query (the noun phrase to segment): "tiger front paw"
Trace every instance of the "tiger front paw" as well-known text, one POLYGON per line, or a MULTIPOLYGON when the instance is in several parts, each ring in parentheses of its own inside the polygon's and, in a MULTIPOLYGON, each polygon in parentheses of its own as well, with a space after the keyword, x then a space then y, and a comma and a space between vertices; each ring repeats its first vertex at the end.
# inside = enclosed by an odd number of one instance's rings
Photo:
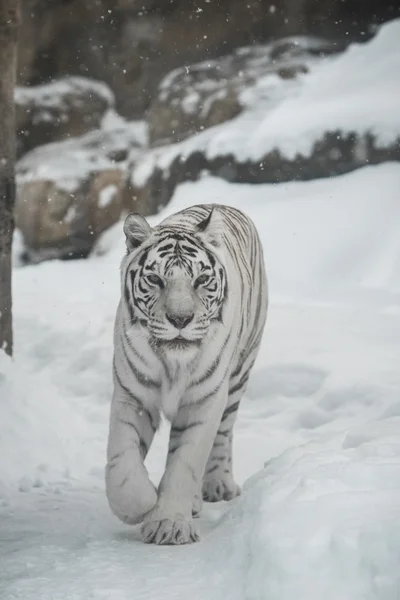
POLYGON ((199 517, 199 514, 201 510, 203 502, 203 500, 201 496, 201 493, 195 495, 193 502, 192 509, 192 516, 195 518, 199 517))
POLYGON ((143 541, 147 543, 154 543, 160 545, 180 545, 196 542, 200 539, 195 522, 182 518, 171 519, 167 518, 165 519, 145 521, 141 529, 143 541))
POLYGON ((106 473, 106 492, 109 505, 113 513, 125 524, 133 525, 141 522, 143 518, 157 503, 157 492, 154 486, 143 469, 142 476, 128 474, 118 473, 117 469, 112 470, 107 464, 106 473))
POLYGON ((236 484, 233 478, 230 474, 220 474, 213 476, 205 477, 203 481, 203 485, 202 489, 203 499, 208 502, 218 502, 223 500, 228 501, 233 499, 242 493, 240 486, 236 484))

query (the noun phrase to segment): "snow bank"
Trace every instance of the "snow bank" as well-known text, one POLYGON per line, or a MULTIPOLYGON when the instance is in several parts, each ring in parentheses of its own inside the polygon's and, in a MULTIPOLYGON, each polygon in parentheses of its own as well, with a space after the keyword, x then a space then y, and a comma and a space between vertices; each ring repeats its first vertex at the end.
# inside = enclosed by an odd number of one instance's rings
MULTIPOLYGON (((26 492, 32 488, 56 487, 63 481, 68 481, 71 476, 87 475, 88 471, 87 465, 93 465, 93 450, 90 446, 92 435, 88 428, 87 420, 81 411, 77 411, 71 394, 60 393, 60 388, 53 380, 53 374, 38 357, 31 356, 31 360, 36 358, 36 369, 32 372, 32 365, 27 366, 18 356, 15 364, 1 353, 0 358, 0 394, 1 448, 4 452, 1 469, 0 485, 7 486, 16 483, 20 491, 26 492), (70 464, 74 464, 74 470, 71 475, 70 464), (85 451, 85 447, 89 447, 89 457, 85 451)), ((52 354, 50 347, 47 354, 52 354)))
POLYGON ((265 470, 249 480, 244 494, 209 541, 218 547, 218 539, 221 534, 230 548, 226 574, 243 571, 242 592, 235 597, 253 600, 285 600, 319 598, 349 600, 375 599, 394 600, 398 597, 400 582, 398 566, 400 559, 400 445, 398 435, 400 421, 398 417, 391 421, 386 420, 375 426, 366 427, 359 436, 342 435, 336 448, 332 441, 325 447, 313 443, 288 451, 278 458, 269 462, 265 470))
POLYGON ((102 481, 109 403, 112 391, 111 374, 113 313, 118 300, 119 284, 117 259, 110 265, 107 257, 102 264, 102 275, 97 260, 70 262, 51 261, 42 265, 24 267, 14 271, 15 352, 13 362, 0 353, 0 452, 8 458, 0 463, 0 482, 9 487, 44 486, 48 484, 88 476, 93 469, 102 481))

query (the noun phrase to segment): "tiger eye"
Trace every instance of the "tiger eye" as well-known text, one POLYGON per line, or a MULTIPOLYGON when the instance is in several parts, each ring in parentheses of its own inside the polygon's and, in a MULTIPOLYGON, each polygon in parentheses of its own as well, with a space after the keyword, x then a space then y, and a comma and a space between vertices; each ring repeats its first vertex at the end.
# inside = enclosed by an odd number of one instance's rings
POLYGON ((151 284, 159 286, 161 288, 165 287, 164 286, 164 284, 161 278, 157 275, 153 274, 149 274, 148 276, 147 274, 147 279, 151 284))
POLYGON ((210 277, 206 274, 202 274, 195 280, 194 287, 197 287, 204 284, 208 281, 210 277))

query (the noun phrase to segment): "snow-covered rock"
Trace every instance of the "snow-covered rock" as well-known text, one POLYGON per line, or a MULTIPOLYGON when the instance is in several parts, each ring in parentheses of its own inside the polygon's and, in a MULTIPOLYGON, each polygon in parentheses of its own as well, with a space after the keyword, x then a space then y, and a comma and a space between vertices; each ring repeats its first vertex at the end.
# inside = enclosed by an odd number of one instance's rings
MULTIPOLYGON (((161 81, 158 91, 147 112, 147 118, 149 125, 150 143, 157 145, 178 142, 207 128, 220 124, 240 114, 248 105, 251 96, 245 92, 249 88, 253 88, 259 79, 268 75, 277 77, 277 86, 281 86, 280 96, 286 95, 286 87, 292 88, 295 84, 292 80, 307 72, 320 56, 339 51, 343 46, 316 38, 294 37, 279 40, 270 44, 243 47, 231 54, 220 58, 179 68, 173 71, 161 81)), ((275 104, 276 98, 271 96, 271 104, 275 104)))
POLYGON ((103 116, 114 104, 114 95, 108 86, 104 83, 81 77, 66 77, 47 84, 27 87, 17 87, 15 92, 17 139, 17 148, 19 156, 41 145, 82 135, 100 127, 103 116))
POLYGON ((311 179, 341 174, 365 165, 400 159, 400 115, 398 99, 400 95, 400 18, 383 25, 371 41, 361 44, 353 44, 339 56, 330 56, 314 65, 309 72, 293 80, 283 80, 275 72, 260 76, 254 84, 243 90, 241 96, 247 107, 239 116, 171 146, 156 148, 135 165, 132 171, 132 182, 138 193, 150 198, 154 204, 161 207, 167 204, 179 182, 198 179, 204 171, 233 182, 261 183, 311 179))
POLYGON ((144 123, 140 122, 124 123, 109 114, 102 129, 78 138, 42 146, 25 155, 17 165, 18 190, 16 208, 16 222, 24 238, 26 258, 31 261, 38 261, 50 258, 66 258, 87 256, 99 235, 119 220, 123 208, 134 209, 135 202, 126 185, 127 157, 139 156, 146 140, 144 123))

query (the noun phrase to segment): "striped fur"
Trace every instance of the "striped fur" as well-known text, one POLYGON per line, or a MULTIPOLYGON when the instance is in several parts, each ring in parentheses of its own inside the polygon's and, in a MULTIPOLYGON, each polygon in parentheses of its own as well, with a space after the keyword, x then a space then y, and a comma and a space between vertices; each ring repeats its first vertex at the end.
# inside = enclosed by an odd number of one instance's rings
POLYGON ((114 392, 111 410, 106 476, 107 495, 112 511, 125 523, 141 523, 144 541, 162 544, 178 544, 198 540, 198 533, 191 516, 200 511, 202 499, 212 502, 231 499, 241 493, 232 476, 232 433, 237 411, 259 348, 267 314, 267 285, 261 244, 254 224, 239 210, 219 205, 202 205, 187 209, 170 217, 153 229, 139 215, 129 215, 124 226, 128 250, 121 267, 121 298, 116 317, 114 339, 114 392), (157 491, 150 481, 143 463, 159 424, 162 411, 171 423, 170 439, 165 472, 157 491))

